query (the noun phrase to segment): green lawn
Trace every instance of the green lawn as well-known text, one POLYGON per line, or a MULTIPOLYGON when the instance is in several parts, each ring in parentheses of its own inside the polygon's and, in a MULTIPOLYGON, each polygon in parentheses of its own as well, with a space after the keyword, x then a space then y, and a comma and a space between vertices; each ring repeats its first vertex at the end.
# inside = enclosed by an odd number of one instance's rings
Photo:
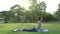
POLYGON ((13 32, 14 29, 19 28, 17 29, 21 28, 19 29, 26 28, 30 28, 35 27, 37 23, 9 23, 5 24, 0 24, 0 34, 60 34, 60 24, 58 23, 43 23, 42 25, 42 29, 46 28, 50 31, 48 32, 13 32))

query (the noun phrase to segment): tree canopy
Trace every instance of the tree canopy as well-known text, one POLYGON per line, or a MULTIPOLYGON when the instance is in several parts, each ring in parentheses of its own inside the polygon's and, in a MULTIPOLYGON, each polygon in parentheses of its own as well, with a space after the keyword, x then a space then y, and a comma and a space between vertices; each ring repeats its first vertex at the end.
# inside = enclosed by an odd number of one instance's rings
MULTIPOLYGON (((10 22, 19 22, 17 23, 22 22, 37 22, 37 16, 42 16, 43 17, 43 21, 52 21, 56 18, 54 16, 46 12, 46 7, 47 7, 45 2, 40 2, 40 0, 38 4, 37 0, 29 0, 29 1, 31 4, 31 6, 29 6, 29 10, 27 10, 19 5, 20 4, 16 4, 12 6, 11 6, 10 10, 6 11, 2 11, 2 13, 0 15, 2 14, 3 19, 4 17, 4 22, 7 22, 5 23, 10 22)), ((57 18, 59 17, 60 17, 60 5, 59 3, 59 8, 55 14, 57 18), (57 16, 58 16, 58 17, 57 17, 57 16)))

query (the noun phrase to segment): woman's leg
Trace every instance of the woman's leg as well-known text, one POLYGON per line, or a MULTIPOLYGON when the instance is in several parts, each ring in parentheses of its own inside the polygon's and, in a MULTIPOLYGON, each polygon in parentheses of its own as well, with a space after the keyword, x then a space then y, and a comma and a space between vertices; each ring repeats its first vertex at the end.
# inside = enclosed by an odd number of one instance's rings
POLYGON ((23 31, 34 32, 36 32, 36 28, 31 28, 33 29, 23 29, 23 31))

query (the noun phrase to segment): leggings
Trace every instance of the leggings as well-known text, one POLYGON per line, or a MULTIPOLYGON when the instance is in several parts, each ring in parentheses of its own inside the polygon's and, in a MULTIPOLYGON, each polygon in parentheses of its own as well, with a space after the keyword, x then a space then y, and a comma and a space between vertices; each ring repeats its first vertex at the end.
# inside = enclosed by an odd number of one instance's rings
POLYGON ((36 28, 31 28, 33 29, 23 29, 23 31, 32 32, 36 32, 36 28))

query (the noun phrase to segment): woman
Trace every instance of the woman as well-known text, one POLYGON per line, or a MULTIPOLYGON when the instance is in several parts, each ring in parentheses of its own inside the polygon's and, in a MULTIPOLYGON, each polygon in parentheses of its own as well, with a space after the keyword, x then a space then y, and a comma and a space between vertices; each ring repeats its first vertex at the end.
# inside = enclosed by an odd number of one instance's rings
POLYGON ((27 29, 17 30, 18 31, 22 31, 33 32, 42 32, 41 27, 41 22, 43 18, 41 16, 38 16, 37 20, 38 18, 38 22, 37 26, 31 29, 27 29))
POLYGON ((41 27, 41 23, 43 19, 41 16, 38 16, 37 19, 38 19, 38 23, 37 26, 31 29, 26 30, 28 29, 23 29, 23 31, 29 31, 36 32, 34 31, 41 32, 42 32, 41 27))

